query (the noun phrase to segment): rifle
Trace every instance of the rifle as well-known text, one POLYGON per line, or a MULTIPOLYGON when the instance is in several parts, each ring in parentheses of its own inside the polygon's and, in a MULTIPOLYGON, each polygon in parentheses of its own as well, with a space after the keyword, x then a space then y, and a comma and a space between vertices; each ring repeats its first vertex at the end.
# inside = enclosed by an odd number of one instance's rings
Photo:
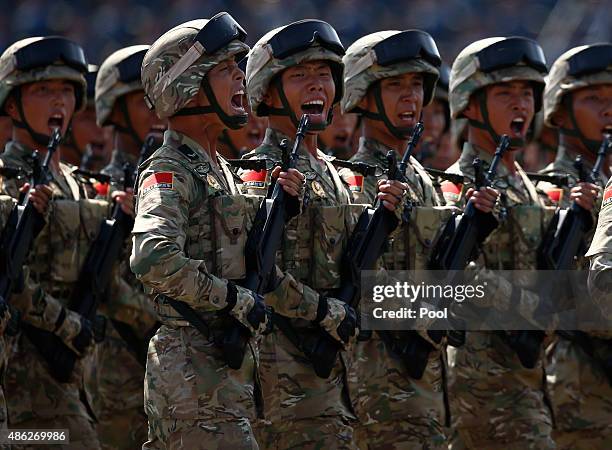
MULTIPOLYGON (((16 284, 24 283, 22 269, 27 257, 31 250, 34 241, 45 225, 45 219, 34 207, 30 200, 30 191, 28 191, 13 209, 3 230, 0 242, 0 303, 8 303, 16 284)), ((60 143, 61 135, 58 128, 54 128, 47 146, 47 152, 41 165, 38 151, 34 151, 32 156, 33 162, 33 170, 31 176, 30 185, 31 189, 38 185, 49 184, 50 174, 49 164, 60 143)), ((11 318, 6 333, 14 336, 18 331, 19 319, 19 314, 17 310, 9 306, 11 313, 11 318)))
MULTIPOLYGON (((476 252, 478 247, 499 224, 492 213, 484 213, 475 208, 472 202, 468 202, 463 213, 457 214, 450 218, 445 225, 441 234, 434 246, 428 265, 429 270, 463 271, 476 252)), ((473 165, 475 172, 475 187, 478 191, 482 187, 491 186, 496 175, 498 165, 510 142, 507 135, 502 135, 486 176, 482 175, 482 164, 479 158, 475 158, 473 165)), ((459 330, 449 330, 446 335, 450 344, 456 347, 461 346, 465 340, 465 331, 459 330)))
MULTIPOLYGON (((341 285, 334 297, 346 303, 354 309, 358 308, 361 297, 360 287, 362 270, 375 270, 377 260, 383 255, 390 235, 400 223, 394 212, 388 210, 379 200, 373 208, 367 208, 360 216, 348 243, 342 262, 341 285)), ((322 378, 328 378, 336 362, 338 353, 342 348, 341 344, 323 331, 314 346, 311 355, 315 373, 322 378)), ((423 125, 420 121, 415 127, 398 168, 396 153, 390 150, 386 156, 389 168, 387 174, 389 180, 406 181, 405 175, 409 159, 419 141, 424 129, 423 125)), ((410 220, 411 205, 406 205, 402 219, 404 225, 410 220)), ((378 332, 383 335, 389 332, 378 332)))
MULTIPOLYGON (((575 264, 575 258, 583 255, 586 251, 585 235, 593 228, 594 223, 590 212, 573 202, 569 208, 557 210, 546 231, 543 239, 537 251, 537 262, 539 270, 570 270, 575 264)), ((506 338, 508 344, 516 353, 524 367, 529 368, 535 367, 541 351, 541 346, 546 334, 539 330, 510 332, 506 338)), ((606 133, 598 151, 596 161, 590 173, 585 173, 581 156, 577 157, 574 164, 579 174, 579 182, 595 182, 605 161, 607 150, 612 147, 612 137, 606 133)), ((579 344, 584 343, 585 339, 574 339, 579 344)), ((571 332, 566 332, 566 336, 571 332)))

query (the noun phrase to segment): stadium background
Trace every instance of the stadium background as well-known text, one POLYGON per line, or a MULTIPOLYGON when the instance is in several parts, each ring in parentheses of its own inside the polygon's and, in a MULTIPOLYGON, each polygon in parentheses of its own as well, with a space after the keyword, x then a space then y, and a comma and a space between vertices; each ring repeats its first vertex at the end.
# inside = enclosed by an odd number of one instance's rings
POLYGON ((175 25, 191 19, 207 17, 224 10, 230 12, 245 28, 249 34, 248 42, 252 44, 262 35, 274 27, 304 18, 318 18, 330 22, 338 31, 345 47, 363 35, 377 30, 419 28, 428 31, 437 41, 442 56, 449 64, 464 45, 484 37, 499 35, 521 35, 538 39, 543 47, 550 62, 567 48, 578 44, 612 40, 612 0, 339 0, 165 0, 107 0, 103 1, 83 0, 0 0, 0 51, 15 41, 28 36, 59 34, 72 38, 83 45, 91 63, 98 63, 116 49, 127 45, 152 43, 158 36, 175 25))

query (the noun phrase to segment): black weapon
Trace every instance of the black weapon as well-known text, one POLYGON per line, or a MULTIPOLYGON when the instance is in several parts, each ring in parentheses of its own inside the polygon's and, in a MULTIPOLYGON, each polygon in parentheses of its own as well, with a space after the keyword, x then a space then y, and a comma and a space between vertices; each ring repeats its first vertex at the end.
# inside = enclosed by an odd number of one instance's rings
MULTIPOLYGON (((360 216, 348 244, 347 248, 343 257, 341 279, 341 286, 334 297, 346 303, 353 308, 357 309, 361 297, 360 288, 361 271, 375 269, 377 261, 384 253, 389 236, 398 225, 398 220, 395 214, 387 209, 379 200, 373 208, 367 208, 360 216)), ((338 342, 326 333, 322 332, 311 353, 311 358, 315 372, 320 378, 328 378, 336 362, 337 356, 342 347, 338 342)), ((395 151, 389 151, 386 156, 389 168, 387 174, 389 180, 407 181, 405 175, 410 156, 418 143, 424 129, 423 125, 420 121, 415 127, 402 159, 398 167, 395 151)), ((402 220, 404 225, 410 220, 411 205, 406 204, 402 220)))
POLYGON ((533 181, 538 181, 547 182, 555 185, 561 187, 565 187, 569 185, 569 177, 567 174, 561 175, 552 175, 528 172, 527 171, 527 176, 533 181))
POLYGON ((364 176, 373 176, 378 175, 378 176, 383 174, 382 169, 377 166, 368 164, 363 162, 355 161, 348 161, 335 158, 331 161, 334 166, 340 167, 347 168, 364 176))
MULTIPOLYGON (((0 303, 7 303, 16 285, 24 283, 22 269, 27 257, 31 250, 33 242, 45 225, 45 219, 34 207, 30 200, 30 193, 29 191, 13 209, 3 230, 0 242, 0 303)), ((40 185, 48 184, 50 180, 50 173, 49 164, 61 140, 61 135, 59 129, 55 128, 52 133, 47 148, 47 152, 41 165, 38 150, 32 154, 33 168, 30 181, 30 188, 40 185)), ((12 317, 7 334, 16 333, 17 320, 19 315, 17 311, 12 308, 11 313, 12 317)))
POLYGON ((234 167, 245 170, 252 170, 259 171, 268 169, 269 164, 273 164, 271 160, 263 159, 229 159, 226 161, 234 167))
MULTIPOLYGON (((574 202, 569 208, 557 210, 545 232, 544 237, 537 251, 537 262, 539 270, 571 270, 575 265, 575 258, 585 254, 586 248, 585 235, 593 228, 594 224, 591 213, 574 202)), ((544 332, 540 330, 525 330, 506 333, 506 342, 515 351, 523 366, 527 368, 533 368, 537 363, 545 336, 544 332)), ((592 170, 589 174, 585 173, 581 156, 577 157, 574 164, 579 174, 579 182, 596 182, 605 160, 607 151, 612 147, 612 137, 606 134, 598 151, 597 158, 592 170)), ((580 343, 584 343, 584 340, 576 340, 580 343)))
POLYGON ((424 168, 434 179, 440 179, 444 180, 449 181, 455 184, 461 184, 465 181, 465 177, 463 175, 445 172, 445 171, 432 168, 424 168))
MULTIPOLYGON (((574 202, 568 209, 558 209, 545 232, 543 240, 538 250, 538 268, 545 270, 570 270, 575 264, 575 258, 583 255, 586 251, 585 235, 594 225, 592 214, 574 202)), ((606 133, 597 154, 597 158, 592 170, 589 174, 585 173, 580 155, 576 160, 575 165, 579 172, 579 181, 595 183, 605 161, 607 151, 612 147, 612 136, 606 133)))
MULTIPOLYGON (((478 245, 497 227, 498 223, 492 213, 484 213, 473 206, 472 202, 468 202, 463 213, 455 215, 448 220, 440 237, 434 247, 428 265, 430 270, 464 270, 477 249, 478 245)), ((508 135, 503 135, 497 148, 486 176, 482 178, 481 162, 477 157, 473 162, 476 174, 475 181, 475 189, 491 185, 495 177, 498 165, 509 144, 508 135)))
POLYGON ((0 176, 4 177, 8 179, 15 179, 20 180, 32 176, 31 172, 27 171, 22 167, 18 167, 2 166, 0 169, 0 176))

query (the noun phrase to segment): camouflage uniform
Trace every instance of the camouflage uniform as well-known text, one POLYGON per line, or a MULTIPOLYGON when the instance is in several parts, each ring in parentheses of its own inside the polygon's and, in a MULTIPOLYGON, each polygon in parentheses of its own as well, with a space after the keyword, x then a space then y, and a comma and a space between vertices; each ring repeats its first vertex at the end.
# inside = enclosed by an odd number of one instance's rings
MULTIPOLYGON (((555 424, 554 439, 560 449, 578 449, 609 448, 612 443, 612 427, 610 420, 612 413, 612 406, 609 401, 612 396, 612 389, 605 374, 597 361, 585 353, 580 344, 559 336, 547 349, 547 383, 555 424)), ((567 60, 580 51, 590 46, 582 46, 570 50, 560 56, 551 68, 551 73, 544 92, 544 119, 549 126, 556 126, 553 116, 564 106, 563 98, 566 94, 585 86, 603 84, 612 84, 612 70, 606 70, 572 78, 567 72, 567 60)), ((574 165, 575 155, 561 143, 555 161, 541 172, 553 175, 570 175, 570 186, 561 188, 547 183, 540 183, 539 187, 547 193, 550 200, 565 209, 570 206, 570 189, 578 182, 579 174, 574 165)), ((606 352, 612 339, 612 331, 587 332, 590 343, 594 348, 595 353, 606 352)), ((597 201, 593 213, 595 224, 600 205, 597 201)), ((584 160, 584 170, 590 172, 591 168, 588 161, 584 160)), ((591 230, 586 237, 588 243, 595 230, 591 230)), ((583 267, 587 266, 587 261, 580 261, 577 266, 583 267)), ((601 173, 599 181, 604 180, 605 176, 601 173)))
MULTIPOLYGON (((332 159, 318 149, 316 159, 302 143, 296 168, 306 177, 302 213, 288 223, 278 259, 279 266, 296 280, 300 297, 300 310, 287 311, 296 300, 291 292, 275 294, 276 300, 266 298, 266 303, 293 319, 292 324, 302 339, 312 339, 318 335, 320 328, 313 325, 320 296, 332 295, 333 289, 340 286, 339 265, 350 232, 364 206, 351 205, 350 192, 331 163, 332 159)), ((355 418, 350 405, 346 381, 346 353, 338 358, 329 378, 325 379, 316 376, 310 363, 288 338, 276 328, 272 333, 263 337, 260 350, 265 424, 260 424, 257 434, 261 446, 266 449, 313 448, 354 449, 352 422, 355 418)), ((259 116, 269 115, 263 100, 273 81, 283 70, 306 61, 322 60, 329 63, 332 71, 341 71, 341 56, 323 47, 315 45, 282 59, 275 58, 268 49, 268 42, 282 27, 269 32, 257 42, 250 53, 247 65, 247 91, 252 111, 259 116)), ((267 159, 279 163, 282 159, 281 141, 287 138, 291 150, 294 137, 285 135, 272 128, 268 128, 261 146, 242 157, 246 159, 267 159)), ((244 171, 241 176, 249 193, 264 195, 271 180, 268 172, 244 171)), ((336 92, 334 103, 342 96, 336 92)))
MULTIPOLYGON (((412 379, 400 359, 391 355, 386 344, 377 332, 368 339, 360 338, 355 346, 349 378, 356 413, 360 421, 355 432, 359 447, 363 449, 376 449, 381 448, 398 449, 445 448, 446 439, 443 430, 445 419, 443 374, 445 362, 439 347, 430 352, 424 375, 420 380, 412 379)), ((408 187, 407 201, 413 206, 410 225, 403 227, 391 242, 391 249, 383 255, 384 267, 390 270, 425 269, 425 261, 433 235, 437 231, 439 222, 450 215, 450 208, 435 209, 429 207, 439 205, 440 201, 429 176, 413 156, 405 171, 408 187)), ((348 48, 344 60, 346 69, 345 92, 342 103, 343 111, 351 112, 366 94, 371 85, 378 80, 407 73, 424 73, 431 78, 424 78, 425 104, 431 101, 433 86, 438 74, 437 68, 422 59, 412 59, 388 66, 372 65, 358 73, 354 68, 360 59, 368 56, 372 46, 398 32, 387 31, 375 33, 361 38, 348 48)), ((378 179, 387 179, 386 175, 365 177, 344 168, 340 173, 348 184, 357 203, 375 203, 378 179)), ((373 139, 362 136, 357 153, 350 160, 379 167, 386 172, 389 168, 386 154, 392 149, 373 139)), ((392 333, 396 339, 424 339, 413 332, 392 333)))
POLYGON ((612 203, 612 179, 608 181, 604 193, 604 200, 599 215, 596 232, 586 256, 590 259, 589 286, 592 297, 601 309, 605 317, 612 317, 612 289, 610 289, 612 282, 612 203))
MULTIPOLYGON (((240 370, 230 370, 224 361, 222 351, 216 344, 225 328, 231 325, 229 314, 256 335, 262 331, 261 325, 255 329, 246 316, 257 303, 254 294, 231 283, 227 279, 239 279, 245 276, 244 249, 247 227, 258 203, 257 198, 240 196, 236 178, 223 158, 212 159, 207 150, 186 135, 173 131, 166 131, 162 146, 139 168, 137 212, 133 233, 133 253, 130 261, 131 267, 153 301, 162 325, 150 342, 145 379, 145 408, 148 418, 149 438, 142 448, 237 449, 258 449, 250 424, 256 419, 259 393, 255 339, 250 337, 240 370), (196 311, 209 328, 208 337, 193 327, 169 305, 165 296, 184 302, 196 311), (221 310, 230 309, 228 314, 216 314, 221 310)), ((220 62, 246 53, 249 47, 238 39, 233 39, 212 55, 206 54, 194 44, 194 37, 210 21, 199 19, 179 25, 163 35, 151 46, 143 61, 142 78, 147 100, 161 119, 173 115, 184 107, 198 92, 207 72, 220 62), (157 84, 163 76, 165 83, 157 84)))
MULTIPOLYGON (((70 429, 70 444, 64 448, 99 448, 90 407, 89 392, 85 389, 83 374, 92 363, 90 344, 82 355, 72 342, 82 331, 80 316, 65 308, 80 271, 80 262, 84 260, 91 241, 95 236, 102 220, 107 217, 109 206, 107 202, 88 199, 86 188, 73 177, 69 166, 60 162, 59 166, 52 166, 50 186, 53 194, 46 217, 46 225, 38 237, 27 261, 29 272, 24 291, 13 295, 11 301, 22 313, 22 322, 56 334, 79 356, 70 382, 61 383, 51 376, 46 362, 23 329, 16 337, 10 355, 11 363, 6 372, 5 385, 7 398, 9 426, 13 428, 70 429)), ((83 72, 60 62, 24 71, 17 70, 14 54, 28 45, 36 46, 42 38, 29 38, 16 42, 0 56, 0 100, 1 110, 12 90, 25 83, 57 79, 74 82, 77 111, 84 107, 86 86, 83 72)), ((0 159, 0 165, 22 169, 32 173, 32 150, 17 141, 9 141, 0 159)), ((3 179, 0 183, 0 192, 18 198, 22 179, 3 179)), ((48 137, 34 134, 33 129, 27 129, 37 142, 48 137)), ((20 109, 20 126, 30 127, 20 109)))
MULTIPOLYGON (((555 448, 551 438, 552 418, 545 401, 543 358, 539 359, 533 369, 524 368, 516 354, 509 345, 503 332, 470 332, 466 336, 466 343, 461 348, 448 348, 449 371, 448 384, 453 435, 450 448, 483 448, 492 449, 555 448)), ((482 243, 482 252, 476 263, 480 268, 507 270, 530 270, 536 268, 536 248, 553 213, 552 208, 546 208, 536 188, 519 165, 515 162, 516 174, 512 175, 506 167, 500 164, 493 187, 501 193, 494 211, 500 225, 482 243)), ((530 81, 534 87, 535 109, 539 109, 539 96, 544 83, 541 69, 521 64, 499 68, 486 72, 479 70, 478 52, 494 44, 503 45, 504 38, 489 38, 472 43, 459 54, 452 66, 449 90, 449 100, 452 118, 461 117, 472 96, 483 88, 497 83, 513 81, 530 81)), ((469 181, 459 186, 447 182, 441 183, 446 204, 463 206, 465 199, 464 195, 474 180, 473 159, 478 156, 486 167, 492 159, 492 155, 465 142, 460 159, 446 171, 462 175, 469 181)), ((530 321, 532 312, 538 303, 538 296, 529 289, 529 285, 515 284, 518 299, 516 305, 508 304, 513 295, 495 295, 496 309, 518 308, 525 319, 530 321)), ((488 281, 512 289, 511 285, 498 275, 492 274, 494 279, 488 281)), ((478 125, 493 133, 490 123, 484 122, 478 125)), ((480 97, 481 109, 486 107, 484 97, 480 97)))
MULTIPOLYGON (((107 317, 106 338, 97 348, 96 363, 91 382, 96 387, 93 405, 98 417, 98 431, 103 448, 130 449, 141 445, 147 438, 146 417, 143 410, 143 381, 145 370, 146 347, 157 318, 152 306, 142 291, 141 286, 129 269, 129 248, 120 266, 120 273, 123 279, 116 296, 100 306, 99 312, 107 317)), ((96 106, 97 120, 100 126, 112 125, 109 119, 115 108, 120 108, 121 97, 133 91, 143 91, 140 77, 129 83, 120 81, 117 65, 129 58, 139 57, 141 62, 149 46, 140 45, 125 48, 112 53, 100 66, 97 79, 96 106)), ((111 176, 112 188, 123 190, 124 164, 129 162, 130 170, 135 170, 136 158, 117 148, 113 152, 111 161, 101 172, 111 176)))

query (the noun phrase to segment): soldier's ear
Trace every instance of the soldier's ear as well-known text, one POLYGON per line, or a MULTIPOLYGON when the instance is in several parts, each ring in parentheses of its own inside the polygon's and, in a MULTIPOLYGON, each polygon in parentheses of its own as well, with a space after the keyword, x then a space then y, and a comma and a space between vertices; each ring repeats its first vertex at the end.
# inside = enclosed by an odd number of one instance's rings
POLYGON ((269 107, 271 107, 273 106, 273 102, 272 97, 269 92, 266 92, 263 97, 262 102, 263 103, 269 107))
POLYGON ((481 120, 480 108, 480 104, 478 100, 478 96, 472 95, 470 98, 467 106, 463 112, 463 116, 469 119, 474 120, 481 120))
POLYGON ((11 118, 16 120, 20 120, 18 116, 18 110, 16 102, 16 101, 13 94, 9 95, 6 101, 5 100, 4 110, 11 118))
POLYGON ((555 125, 561 128, 570 129, 574 127, 572 123, 567 110, 565 107, 561 107, 553 114, 551 118, 551 122, 555 125))

